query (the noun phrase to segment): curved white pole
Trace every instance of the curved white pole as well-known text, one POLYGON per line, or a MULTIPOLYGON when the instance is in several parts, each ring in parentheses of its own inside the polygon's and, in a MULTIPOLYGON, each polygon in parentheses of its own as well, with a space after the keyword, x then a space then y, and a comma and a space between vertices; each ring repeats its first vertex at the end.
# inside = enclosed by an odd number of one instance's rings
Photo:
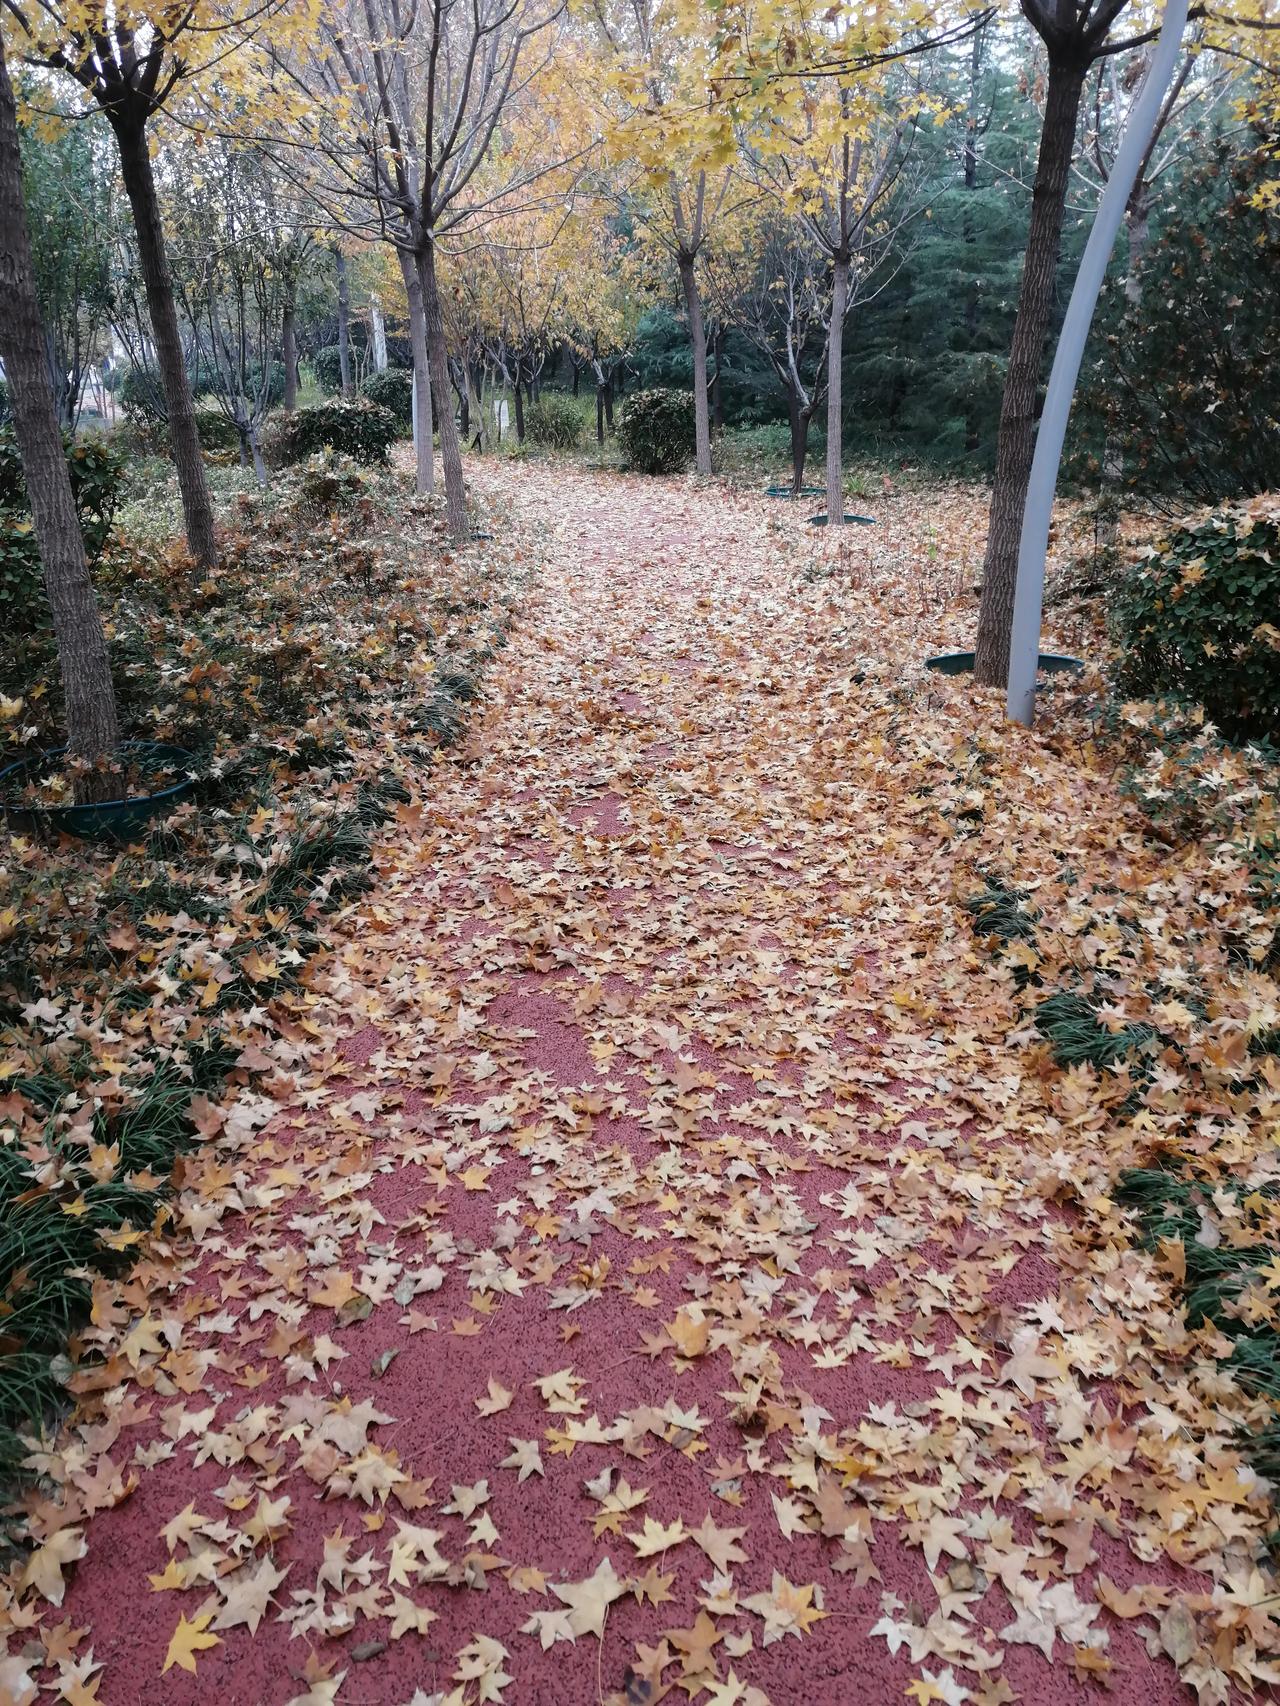
POLYGON ((1096 304, 1127 203, 1173 76, 1188 12, 1188 0, 1167 0, 1162 26, 1153 57, 1123 135, 1087 241, 1056 350, 1038 430, 1021 532, 1011 640, 1006 710, 1009 719, 1029 727, 1033 721, 1047 547, 1061 455, 1079 371, 1096 304))

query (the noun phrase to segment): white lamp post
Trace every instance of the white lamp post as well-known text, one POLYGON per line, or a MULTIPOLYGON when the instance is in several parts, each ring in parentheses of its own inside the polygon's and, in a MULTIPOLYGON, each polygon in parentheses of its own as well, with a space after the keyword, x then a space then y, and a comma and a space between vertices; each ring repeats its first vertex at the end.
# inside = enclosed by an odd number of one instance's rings
POLYGON ((1126 126, 1088 238, 1056 350, 1038 430, 1021 532, 1010 650, 1006 711, 1009 719, 1030 727, 1034 716, 1047 545, 1063 443, 1079 371, 1096 303, 1129 197, 1156 124, 1160 108, 1172 80, 1188 12, 1188 0, 1167 0, 1162 26, 1147 74, 1126 126))

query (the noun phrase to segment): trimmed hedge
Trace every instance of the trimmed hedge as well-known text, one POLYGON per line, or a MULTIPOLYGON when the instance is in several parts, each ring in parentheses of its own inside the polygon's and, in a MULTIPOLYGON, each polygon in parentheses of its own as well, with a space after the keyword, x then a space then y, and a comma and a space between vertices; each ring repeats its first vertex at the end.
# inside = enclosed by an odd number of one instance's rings
POLYGON ((326 393, 335 394, 341 391, 341 366, 339 345, 324 346, 316 351, 311 362, 317 386, 326 393))
POLYGON ((693 453, 695 445, 694 406, 690 394, 668 389, 652 389, 633 394, 624 405, 619 432, 619 439, 627 465, 641 472, 656 475, 678 471, 693 453))
POLYGON ((366 466, 386 463, 390 447, 398 435, 396 421, 390 410, 365 398, 350 400, 334 399, 297 411, 281 429, 277 453, 286 464, 295 463, 328 448, 366 466))
POLYGON ((412 370, 399 367, 388 367, 385 371, 370 373, 362 387, 363 396, 389 411, 403 433, 412 431, 414 378, 412 370))
POLYGON ((1125 692, 1142 697, 1166 697, 1198 703, 1229 739, 1280 736, 1280 500, 1265 496, 1244 504, 1231 505, 1193 517, 1147 553, 1116 595, 1113 621, 1123 653, 1116 684, 1125 692))

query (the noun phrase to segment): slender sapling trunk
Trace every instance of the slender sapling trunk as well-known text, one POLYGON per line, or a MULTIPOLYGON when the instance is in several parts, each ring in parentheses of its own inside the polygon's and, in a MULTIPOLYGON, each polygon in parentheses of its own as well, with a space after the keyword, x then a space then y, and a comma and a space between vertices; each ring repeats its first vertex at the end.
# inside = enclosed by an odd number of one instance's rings
POLYGON ((284 369, 283 408, 286 413, 293 413, 297 406, 298 374, 298 358, 296 332, 296 305, 291 295, 285 302, 282 313, 282 356, 284 369))
POLYGON ((711 475, 712 468, 707 383, 707 343, 700 294, 697 283, 694 257, 681 251, 678 257, 678 269, 685 303, 691 349, 695 414, 695 458, 698 474, 711 475))
POLYGON ((167 428, 180 489, 188 548, 200 567, 211 568, 217 561, 216 533, 178 321, 157 192, 149 153, 144 118, 117 107, 107 112, 118 143, 124 185, 130 203, 157 358, 167 411, 167 428))
POLYGON ((833 263, 833 286, 828 348, 826 481, 827 523, 829 527, 843 525, 842 367, 843 335, 848 306, 850 259, 848 255, 836 254, 833 263))
POLYGON ((338 341, 341 395, 349 398, 353 392, 350 344, 350 294, 346 260, 340 248, 334 246, 333 253, 338 292, 338 341))
POLYGON ((419 495, 433 495, 435 488, 432 401, 426 324, 419 273, 413 257, 403 251, 398 251, 408 304, 413 368, 414 398, 415 486, 419 495))
MULTIPOLYGON (((430 362, 432 384, 435 395, 443 399, 449 396, 449 363, 435 265, 434 245, 429 238, 419 257, 418 266, 430 362)), ((450 534, 456 543, 466 538, 468 527, 465 487, 458 434, 452 409, 441 407, 437 424, 445 488, 447 518, 450 534)))

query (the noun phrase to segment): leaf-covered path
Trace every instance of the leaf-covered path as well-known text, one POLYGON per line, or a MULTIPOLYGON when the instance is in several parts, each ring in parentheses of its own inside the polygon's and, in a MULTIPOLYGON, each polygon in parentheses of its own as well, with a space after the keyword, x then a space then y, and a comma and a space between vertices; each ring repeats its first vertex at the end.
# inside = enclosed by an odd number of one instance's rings
MULTIPOLYGON (((948 692, 906 700, 891 670, 859 684, 867 654, 917 644, 914 599, 869 571, 857 593, 798 573, 799 518, 696 486, 489 470, 544 560, 464 741, 383 843, 379 884, 350 914, 305 1023, 290 1026, 268 1093, 187 1163, 178 1237, 156 1242, 121 1293, 102 1283, 90 1340, 108 1353, 56 1468, 72 1507, 47 1514, 3 1681, 23 1701, 27 1670, 71 1701, 454 1703, 801 1703, 1084 1700, 1105 1680, 1134 1703, 1179 1692, 1171 1656, 1208 1699, 1259 1675, 1271 1628, 1252 1557, 1271 1520, 1261 1492, 1198 1397, 1165 1376, 1179 1330, 1149 1257, 1086 1231, 1060 1184, 1101 1189, 1103 1125, 1047 1106, 1023 1076, 1007 986, 988 975, 956 898, 967 865, 951 831, 974 785, 954 755, 988 707, 948 692)), ((1025 838, 1090 847, 1120 808, 1027 738, 1025 838)))

